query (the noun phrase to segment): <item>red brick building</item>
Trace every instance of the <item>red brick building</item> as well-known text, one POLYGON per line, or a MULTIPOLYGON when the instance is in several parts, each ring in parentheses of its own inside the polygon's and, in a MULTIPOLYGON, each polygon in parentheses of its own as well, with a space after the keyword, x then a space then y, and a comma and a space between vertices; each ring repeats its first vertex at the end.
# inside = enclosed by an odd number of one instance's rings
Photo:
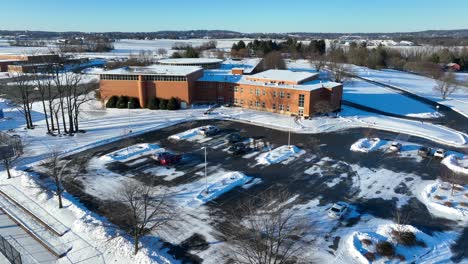
POLYGON ((230 103, 236 106, 286 114, 293 114, 301 116, 310 116, 317 112, 340 110, 342 94, 342 84, 318 80, 318 73, 284 70, 272 70, 262 71, 252 75, 247 75, 241 67, 233 67, 229 69, 204 69, 200 67, 186 66, 176 66, 156 65, 147 67, 130 67, 108 71, 102 73, 100 83, 101 97, 105 100, 114 95, 121 95, 139 98, 141 107, 146 107, 148 98, 155 97, 167 99, 174 97, 178 98, 183 107, 196 103, 230 103))

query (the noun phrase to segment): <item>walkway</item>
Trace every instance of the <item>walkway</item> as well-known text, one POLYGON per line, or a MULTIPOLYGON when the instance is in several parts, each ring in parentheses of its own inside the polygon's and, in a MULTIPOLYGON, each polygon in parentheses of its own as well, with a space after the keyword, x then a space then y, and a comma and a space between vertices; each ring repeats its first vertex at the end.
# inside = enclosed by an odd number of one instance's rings
POLYGON ((52 254, 43 246, 33 238, 14 222, 2 211, 0 209, 0 234, 12 244, 20 253, 22 257, 23 263, 56 263, 57 258, 52 254))

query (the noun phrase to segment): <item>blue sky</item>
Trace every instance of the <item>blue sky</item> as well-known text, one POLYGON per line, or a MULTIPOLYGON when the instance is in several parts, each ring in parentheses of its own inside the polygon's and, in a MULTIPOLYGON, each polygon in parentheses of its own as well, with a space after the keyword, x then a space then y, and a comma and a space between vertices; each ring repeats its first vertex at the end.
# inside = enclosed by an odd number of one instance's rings
POLYGON ((0 30, 17 30, 82 31, 90 32, 113 31, 147 31, 203 29, 220 29, 247 32, 399 32, 418 31, 432 29, 468 29, 468 1, 431 0, 266 0, 89 0, 0 0, 0 30))

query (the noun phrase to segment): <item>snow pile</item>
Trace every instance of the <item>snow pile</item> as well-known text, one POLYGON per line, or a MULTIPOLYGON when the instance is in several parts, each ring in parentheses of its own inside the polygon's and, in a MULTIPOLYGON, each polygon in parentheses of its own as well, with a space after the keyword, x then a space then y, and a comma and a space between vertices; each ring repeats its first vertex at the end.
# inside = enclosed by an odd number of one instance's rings
POLYGON ((103 68, 95 67, 89 67, 91 68, 87 68, 81 71, 84 74, 99 74, 103 72, 104 70, 103 68))
POLYGON ((351 145, 350 150, 356 152, 362 152, 366 153, 371 152, 378 149, 382 144, 385 144, 385 141, 378 138, 363 138, 358 140, 358 141, 351 145))
POLYGON ((182 140, 193 141, 204 142, 210 140, 211 138, 204 135, 202 131, 203 129, 209 127, 207 126, 203 126, 195 128, 173 135, 169 136, 168 139, 177 141, 182 140))
POLYGON ((112 152, 101 157, 101 159, 111 161, 124 161, 135 158, 140 157, 144 155, 150 154, 161 151, 165 150, 156 144, 142 143, 143 144, 138 144, 134 145, 112 152))
POLYGON ((441 163, 448 167, 448 168, 456 173, 458 173, 463 174, 468 176, 468 157, 459 158, 457 155, 451 154, 453 155, 449 155, 443 159, 441 163))
POLYGON ((421 263, 425 262, 429 263, 439 262, 441 263, 449 260, 451 256, 450 245, 448 242, 451 236, 446 234, 436 233, 432 236, 428 235, 416 228, 410 225, 399 226, 401 230, 407 232, 412 232, 416 238, 416 245, 410 246, 406 246, 396 241, 391 232, 398 226, 395 224, 383 224, 378 226, 375 232, 354 232, 347 238, 346 245, 350 254, 361 263, 367 263, 374 262, 368 260, 364 255, 374 255, 376 263, 397 263, 404 262, 411 263, 416 262, 421 263), (376 245, 380 242, 389 242, 394 246, 395 254, 392 258, 381 256, 376 252, 376 245))
POLYGON ((252 179, 252 178, 240 172, 230 172, 217 179, 217 180, 209 185, 196 196, 196 199, 203 204, 215 199, 225 193, 229 191, 238 186, 243 185, 252 179))
POLYGON ((263 153, 256 158, 256 159, 259 164, 263 164, 267 165, 280 163, 281 162, 286 161, 286 162, 295 158, 296 158, 305 153, 305 151, 293 145, 289 146, 288 145, 284 145, 270 151, 266 153, 263 153))
POLYGON ((446 218, 460 220, 468 221, 468 185, 463 186, 457 185, 453 186, 448 183, 437 180, 425 187, 420 195, 421 196, 421 200, 428 208, 431 214, 446 218), (452 194, 452 189, 454 186, 453 195, 452 194))

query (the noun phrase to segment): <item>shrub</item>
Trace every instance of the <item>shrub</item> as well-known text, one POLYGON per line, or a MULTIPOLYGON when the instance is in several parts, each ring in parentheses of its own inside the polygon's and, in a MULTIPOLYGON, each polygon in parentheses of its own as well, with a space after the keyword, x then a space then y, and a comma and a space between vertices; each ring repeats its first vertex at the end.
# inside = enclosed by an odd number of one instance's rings
POLYGON ((151 98, 150 97, 147 104, 147 108, 153 110, 158 110, 159 108, 159 103, 160 103, 158 98, 154 97, 151 98))
POLYGON ((456 191, 460 192, 464 190, 464 188, 460 186, 455 186, 452 188, 456 191))
POLYGON ((382 256, 389 257, 393 256, 395 254, 395 250, 393 246, 390 242, 384 241, 382 242, 377 243, 376 248, 377 253, 382 256))
POLYGON ((180 107, 178 100, 174 97, 171 97, 167 104, 167 109, 170 110, 178 110, 180 107))
POLYGON ((468 193, 465 193, 464 196, 468 198, 468 193))
POLYGON ((400 254, 399 253, 396 257, 401 261, 405 261, 406 260, 405 256, 404 256, 400 254))
POLYGON ((126 96, 120 96, 117 101, 116 107, 121 109, 129 107, 128 106, 128 97, 126 96))
POLYGON ((444 205, 448 207, 452 207, 453 206, 452 202, 446 201, 445 203, 444 201, 444 205))
POLYGON ((374 253, 372 252, 366 252, 364 255, 364 257, 368 260, 372 262, 373 260, 374 262, 376 258, 374 253))
POLYGON ((95 99, 99 101, 102 99, 101 96, 101 94, 100 89, 96 89, 94 95, 95 99))
POLYGON ((468 203, 464 202, 460 202, 460 206, 464 207, 468 207, 468 203))
POLYGON ((140 105, 139 100, 140 99, 136 98, 133 97, 129 99, 128 106, 131 109, 136 109, 140 108, 140 105))
POLYGON ((414 233, 410 231, 404 231, 398 232, 397 230, 396 234, 396 238, 397 242, 405 246, 411 246, 415 245, 417 241, 414 233))
POLYGON ((439 195, 435 195, 434 198, 435 199, 439 200, 443 200, 444 198, 444 197, 439 195))
POLYGON ((159 109, 164 110, 168 109, 167 108, 168 100, 166 99, 160 99, 159 108, 159 109))
POLYGON ((362 238, 361 243, 367 246, 371 245, 372 243, 373 242, 369 239, 363 239, 362 238))
POLYGON ((115 108, 118 100, 118 96, 111 96, 107 102, 106 105, 107 108, 115 108))

